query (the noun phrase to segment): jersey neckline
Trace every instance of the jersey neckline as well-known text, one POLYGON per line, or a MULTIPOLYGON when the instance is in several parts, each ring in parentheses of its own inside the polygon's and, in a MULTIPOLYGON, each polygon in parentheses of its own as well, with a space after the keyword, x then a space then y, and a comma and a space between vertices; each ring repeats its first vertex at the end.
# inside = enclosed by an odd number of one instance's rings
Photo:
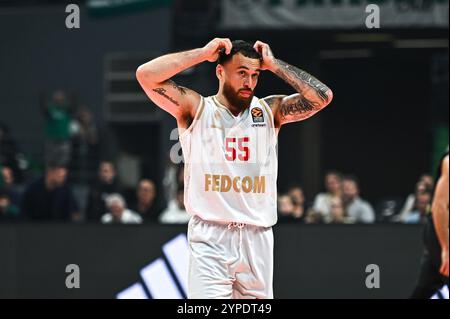
POLYGON ((253 100, 255 97, 252 98, 252 100, 247 108, 240 112, 241 113, 237 116, 233 116, 235 115, 224 105, 217 99, 216 95, 211 96, 211 97, 214 103, 219 107, 226 110, 229 114, 234 120, 238 120, 243 118, 245 113, 251 108, 251 104, 253 103, 253 100))

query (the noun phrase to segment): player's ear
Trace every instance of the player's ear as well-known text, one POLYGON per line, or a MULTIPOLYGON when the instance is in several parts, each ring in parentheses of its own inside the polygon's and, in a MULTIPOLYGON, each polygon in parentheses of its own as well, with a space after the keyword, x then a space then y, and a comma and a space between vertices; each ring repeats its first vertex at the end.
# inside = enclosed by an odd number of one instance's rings
POLYGON ((223 80, 224 72, 224 70, 223 65, 219 64, 216 67, 216 75, 219 80, 223 80))

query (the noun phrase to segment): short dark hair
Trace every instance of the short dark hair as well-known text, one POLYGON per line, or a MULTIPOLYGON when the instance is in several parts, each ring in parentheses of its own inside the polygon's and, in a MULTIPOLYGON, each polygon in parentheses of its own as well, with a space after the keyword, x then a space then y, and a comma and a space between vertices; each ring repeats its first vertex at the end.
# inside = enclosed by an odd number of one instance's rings
POLYGON ((249 58, 262 60, 262 58, 261 54, 252 47, 254 46, 250 43, 242 40, 235 40, 233 41, 232 42, 232 48, 230 53, 228 54, 225 53, 225 49, 222 49, 220 53, 218 58, 217 63, 222 65, 227 62, 230 61, 235 54, 240 53, 244 56, 249 58))
POLYGON ((60 169, 67 169, 67 165, 64 163, 60 161, 51 161, 47 163, 45 167, 46 172, 53 170, 60 169))
POLYGON ((337 177, 340 180, 344 179, 343 178, 343 174, 340 172, 336 170, 328 170, 325 175, 325 177, 330 176, 328 175, 333 175, 337 177))
POLYGON ((287 192, 289 192, 294 189, 298 188, 302 190, 303 192, 303 186, 300 184, 295 182, 290 184, 289 183, 287 190, 287 192))
POLYGON ((351 174, 343 176, 342 180, 345 181, 350 181, 355 183, 358 188, 359 188, 359 179, 354 175, 351 174))
POLYGON ((99 169, 102 165, 106 164, 111 165, 115 170, 115 165, 113 161, 109 160, 101 160, 98 165, 99 169))

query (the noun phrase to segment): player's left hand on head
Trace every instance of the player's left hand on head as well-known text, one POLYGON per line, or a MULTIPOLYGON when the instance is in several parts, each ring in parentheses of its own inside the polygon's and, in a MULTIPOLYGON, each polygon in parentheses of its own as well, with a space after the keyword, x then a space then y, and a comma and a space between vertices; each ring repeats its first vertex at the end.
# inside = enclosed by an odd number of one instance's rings
POLYGON ((262 55, 262 59, 263 59, 261 67, 262 70, 269 70, 273 69, 276 60, 269 45, 263 42, 258 40, 259 41, 256 41, 254 45, 254 49, 262 55))

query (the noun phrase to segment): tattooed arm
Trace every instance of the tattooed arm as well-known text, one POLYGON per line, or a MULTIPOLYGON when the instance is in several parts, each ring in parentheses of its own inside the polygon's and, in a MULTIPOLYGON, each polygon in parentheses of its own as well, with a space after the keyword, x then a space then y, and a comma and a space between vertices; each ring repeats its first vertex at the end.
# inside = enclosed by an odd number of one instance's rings
POLYGON ((153 102, 176 118, 180 128, 187 128, 194 117, 196 112, 196 108, 200 102, 201 96, 194 91, 177 85, 171 78, 177 74, 197 64, 207 61, 213 62, 217 60, 220 50, 224 48, 228 54, 231 50, 231 41, 228 39, 220 39, 216 38, 210 42, 204 47, 188 51, 164 55, 139 66, 136 72, 136 76, 138 81, 148 96, 153 102))
POLYGON ((311 75, 304 71, 281 60, 275 58, 268 45, 258 40, 255 44, 255 49, 263 55, 262 69, 271 71, 293 87, 298 93, 289 96, 283 95, 272 95, 264 99, 272 109, 274 114, 276 127, 278 128, 287 123, 299 121, 309 118, 327 106, 331 101, 333 97, 333 93, 327 86, 311 75))

